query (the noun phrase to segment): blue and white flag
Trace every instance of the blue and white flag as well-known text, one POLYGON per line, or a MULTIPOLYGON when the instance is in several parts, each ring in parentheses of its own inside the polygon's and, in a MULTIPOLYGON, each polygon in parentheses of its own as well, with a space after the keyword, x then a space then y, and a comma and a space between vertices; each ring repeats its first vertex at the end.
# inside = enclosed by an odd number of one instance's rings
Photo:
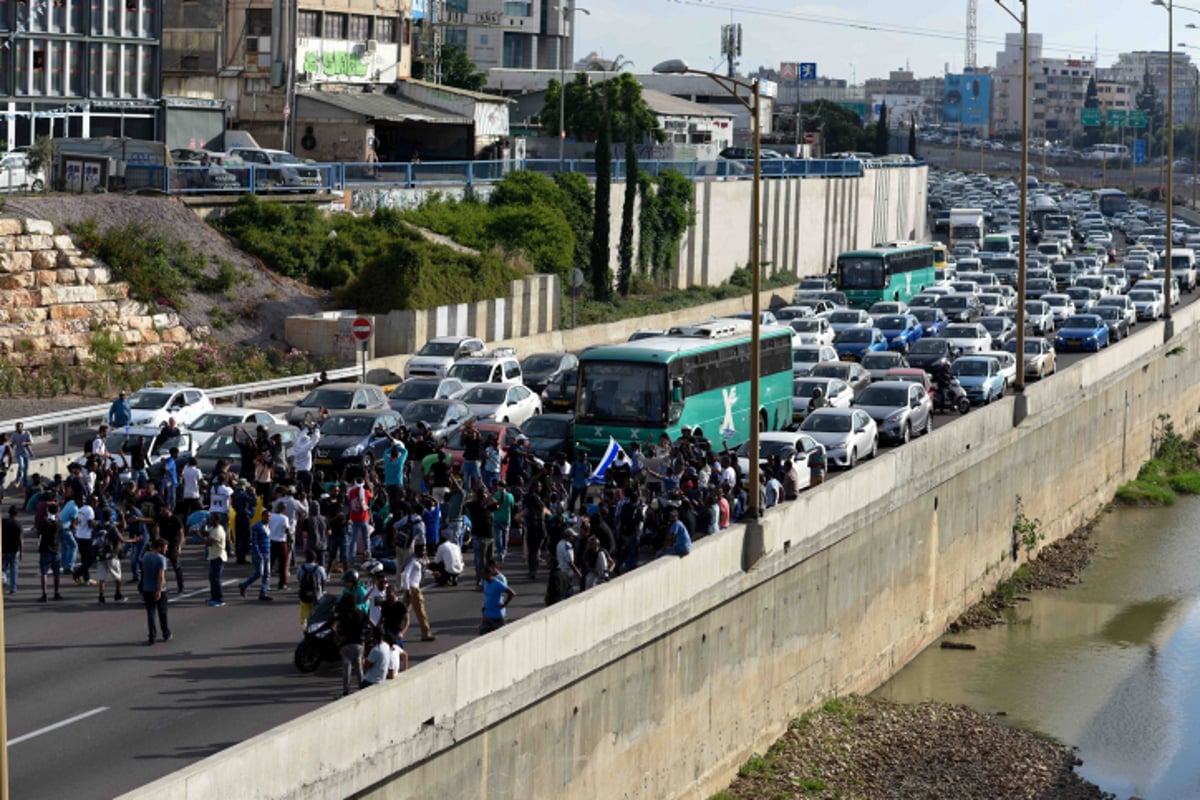
POLYGON ((594 484, 603 484, 605 481, 605 474, 607 469, 615 462, 619 455, 623 455, 623 450, 612 436, 604 454, 589 479, 589 483, 594 484))

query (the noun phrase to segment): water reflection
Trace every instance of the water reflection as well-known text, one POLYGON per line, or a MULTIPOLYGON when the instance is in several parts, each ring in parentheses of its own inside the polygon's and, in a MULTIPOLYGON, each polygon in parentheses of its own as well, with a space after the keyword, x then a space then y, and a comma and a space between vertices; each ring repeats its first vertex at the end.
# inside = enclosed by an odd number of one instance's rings
POLYGON ((1098 551, 1081 584, 1061 591, 1041 592, 1014 611, 1015 624, 953 637, 976 645, 977 651, 927 650, 876 693, 901 703, 932 699, 967 704, 985 713, 1005 711, 1011 723, 1042 732, 1079 748, 1083 776, 1121 797, 1137 796, 1149 800, 1171 800, 1200 797, 1200 689, 1195 676, 1200 659, 1200 579, 1194 566, 1200 546, 1200 500, 1186 500, 1172 509, 1119 509, 1102 520, 1094 534, 1098 551))

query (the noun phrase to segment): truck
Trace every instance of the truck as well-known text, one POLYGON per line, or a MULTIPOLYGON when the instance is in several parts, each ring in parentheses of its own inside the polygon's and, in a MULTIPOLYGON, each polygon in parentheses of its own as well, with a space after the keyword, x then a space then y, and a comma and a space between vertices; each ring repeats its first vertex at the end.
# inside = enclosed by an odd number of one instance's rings
POLYGON ((1042 241, 1059 241, 1068 254, 1073 252, 1074 246, 1072 235, 1072 229, 1070 217, 1064 214, 1058 213, 1056 214, 1047 214, 1042 218, 1040 226, 1042 233, 1042 241))
POLYGON ((985 218, 983 208, 960 208, 950 210, 949 235, 949 244, 952 249, 959 244, 972 244, 978 249, 982 248, 985 231, 985 218))

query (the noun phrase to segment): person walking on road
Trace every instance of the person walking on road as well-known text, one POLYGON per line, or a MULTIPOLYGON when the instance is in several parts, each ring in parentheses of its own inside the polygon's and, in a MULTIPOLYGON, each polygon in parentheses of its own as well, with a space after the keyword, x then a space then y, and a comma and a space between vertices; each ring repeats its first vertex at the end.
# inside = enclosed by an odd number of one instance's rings
POLYGON ((208 570, 210 589, 210 598, 207 604, 213 607, 224 607, 222 580, 224 567, 226 559, 226 543, 227 535, 220 516, 213 513, 210 517, 206 530, 205 543, 207 548, 208 570))
POLYGON ((158 625, 161 629, 163 642, 170 641, 172 636, 168 622, 168 598, 165 586, 165 578, 168 562, 166 556, 167 542, 160 537, 152 542, 149 550, 143 555, 141 571, 142 579, 139 586, 147 612, 148 644, 154 645, 157 637, 156 616, 158 625))
POLYGON ((122 389, 116 398, 112 403, 107 415, 107 421, 115 428, 122 428, 131 424, 132 413, 130 404, 126 397, 126 392, 122 389))
POLYGON ((47 602, 47 574, 53 574, 54 600, 59 601, 64 599, 60 592, 61 568, 60 552, 61 540, 59 533, 58 505, 51 501, 46 507, 46 514, 36 524, 38 543, 40 582, 42 591, 38 602, 43 603, 47 602))
POLYGON ((157 526, 157 536, 165 542, 165 554, 173 569, 177 584, 177 593, 182 594, 184 590, 184 581, 180 560, 184 537, 183 525, 179 518, 172 514, 171 508, 166 504, 159 506, 156 518, 157 526))
POLYGON ((298 591, 300 606, 301 626, 306 625, 313 608, 324 594, 328 576, 324 567, 319 563, 317 551, 310 549, 306 551, 306 561, 297 569, 298 591))
POLYGON ((17 472, 15 478, 16 487, 24 487, 28 485, 30 477, 29 472, 29 466, 32 459, 32 438, 30 433, 25 430, 23 422, 18 422, 10 439, 10 445, 14 453, 17 466, 17 472))
POLYGON ((403 599, 405 604, 416 618, 422 633, 422 641, 434 641, 435 637, 432 632, 421 587, 421 583, 425 566, 425 546, 423 542, 414 543, 412 553, 404 566, 401 578, 401 588, 404 593, 403 599))
POLYGON ((272 513, 268 515, 265 508, 263 514, 264 522, 266 522, 270 544, 270 565, 269 570, 278 574, 278 590, 287 589, 289 553, 288 545, 289 537, 294 531, 293 524, 286 513, 286 503, 281 500, 275 503, 272 513))
POLYGON ((498 629, 506 623, 506 608, 515 597, 515 593, 509 586, 496 561, 492 560, 487 565, 487 577, 484 584, 484 600, 482 612, 482 621, 478 632, 482 635, 498 629))
POLYGON ((0 552, 2 556, 3 567, 2 571, 9 595, 15 594, 17 589, 18 566, 23 554, 22 527, 17 518, 19 511, 18 505, 14 504, 9 507, 8 515, 0 523, 0 552))
MULTIPOLYGON (((353 686, 360 687, 363 681, 362 654, 363 633, 366 622, 366 615, 359 607, 355 600, 353 592, 346 592, 337 601, 333 626, 334 633, 338 637, 339 651, 342 661, 343 688, 342 697, 350 694, 353 677, 353 686)), ((349 584, 351 574, 356 583, 358 575, 353 571, 345 573, 345 581, 349 584)))
POLYGON ((250 533, 250 553, 254 571, 251 576, 239 584, 239 591, 242 597, 246 597, 247 589, 257 580, 261 581, 258 599, 262 601, 272 601, 269 592, 271 558, 271 544, 268 531, 272 515, 269 510, 263 509, 261 521, 254 524, 250 533))

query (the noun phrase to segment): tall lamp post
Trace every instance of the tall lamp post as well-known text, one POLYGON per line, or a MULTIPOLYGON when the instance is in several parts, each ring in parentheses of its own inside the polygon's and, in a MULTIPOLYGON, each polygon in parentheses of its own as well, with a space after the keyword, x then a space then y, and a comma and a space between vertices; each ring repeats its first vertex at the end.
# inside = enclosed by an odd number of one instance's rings
POLYGON ((1167 190, 1166 211, 1166 246, 1164 292, 1165 296, 1164 329, 1164 342, 1173 336, 1173 322, 1171 304, 1172 295, 1173 201, 1174 145, 1174 51, 1173 18, 1174 4, 1173 0, 1152 0, 1153 4, 1163 7, 1167 11, 1168 25, 1168 77, 1166 186, 1167 190))
POLYGON ((570 17, 570 24, 573 24, 573 13, 580 12, 590 16, 590 10, 572 4, 556 6, 561 16, 559 58, 560 95, 559 110, 559 171, 563 172, 564 166, 565 128, 565 95, 566 91, 565 78, 565 56, 567 38, 566 27, 570 17))
POLYGON ((1020 223, 1018 259, 1017 314, 1016 326, 1017 332, 1015 385, 1014 424, 1018 424, 1026 416, 1025 379, 1024 357, 1025 353, 1025 298, 1027 267, 1026 263, 1028 228, 1027 200, 1028 196, 1028 127, 1029 109, 1028 0, 1020 0, 1021 14, 1016 14, 1001 0, 996 0, 997 4, 1019 24, 1022 36, 1021 119, 1021 147, 1019 211, 1020 223))
MULTIPOLYGON (((1193 65, 1192 113, 1193 143, 1190 160, 1192 168, 1191 187, 1191 207, 1195 210, 1197 203, 1197 171, 1200 160, 1200 66, 1193 65)), ((1178 48, 1183 49, 1196 50, 1200 48, 1181 42, 1177 44, 1178 48)), ((1198 28, 1195 24, 1189 23, 1184 27, 1191 29, 1198 28)))
POLYGON ((754 155, 751 210, 749 258, 752 282, 749 447, 749 518, 755 526, 761 513, 760 502, 760 437, 759 424, 761 361, 760 342, 761 241, 760 232, 761 147, 760 82, 757 78, 747 81, 689 67, 684 60, 675 59, 662 62, 654 67, 653 72, 661 74, 697 74, 706 76, 722 87, 750 112, 754 155), (747 90, 752 94, 748 102, 737 90, 747 90))

